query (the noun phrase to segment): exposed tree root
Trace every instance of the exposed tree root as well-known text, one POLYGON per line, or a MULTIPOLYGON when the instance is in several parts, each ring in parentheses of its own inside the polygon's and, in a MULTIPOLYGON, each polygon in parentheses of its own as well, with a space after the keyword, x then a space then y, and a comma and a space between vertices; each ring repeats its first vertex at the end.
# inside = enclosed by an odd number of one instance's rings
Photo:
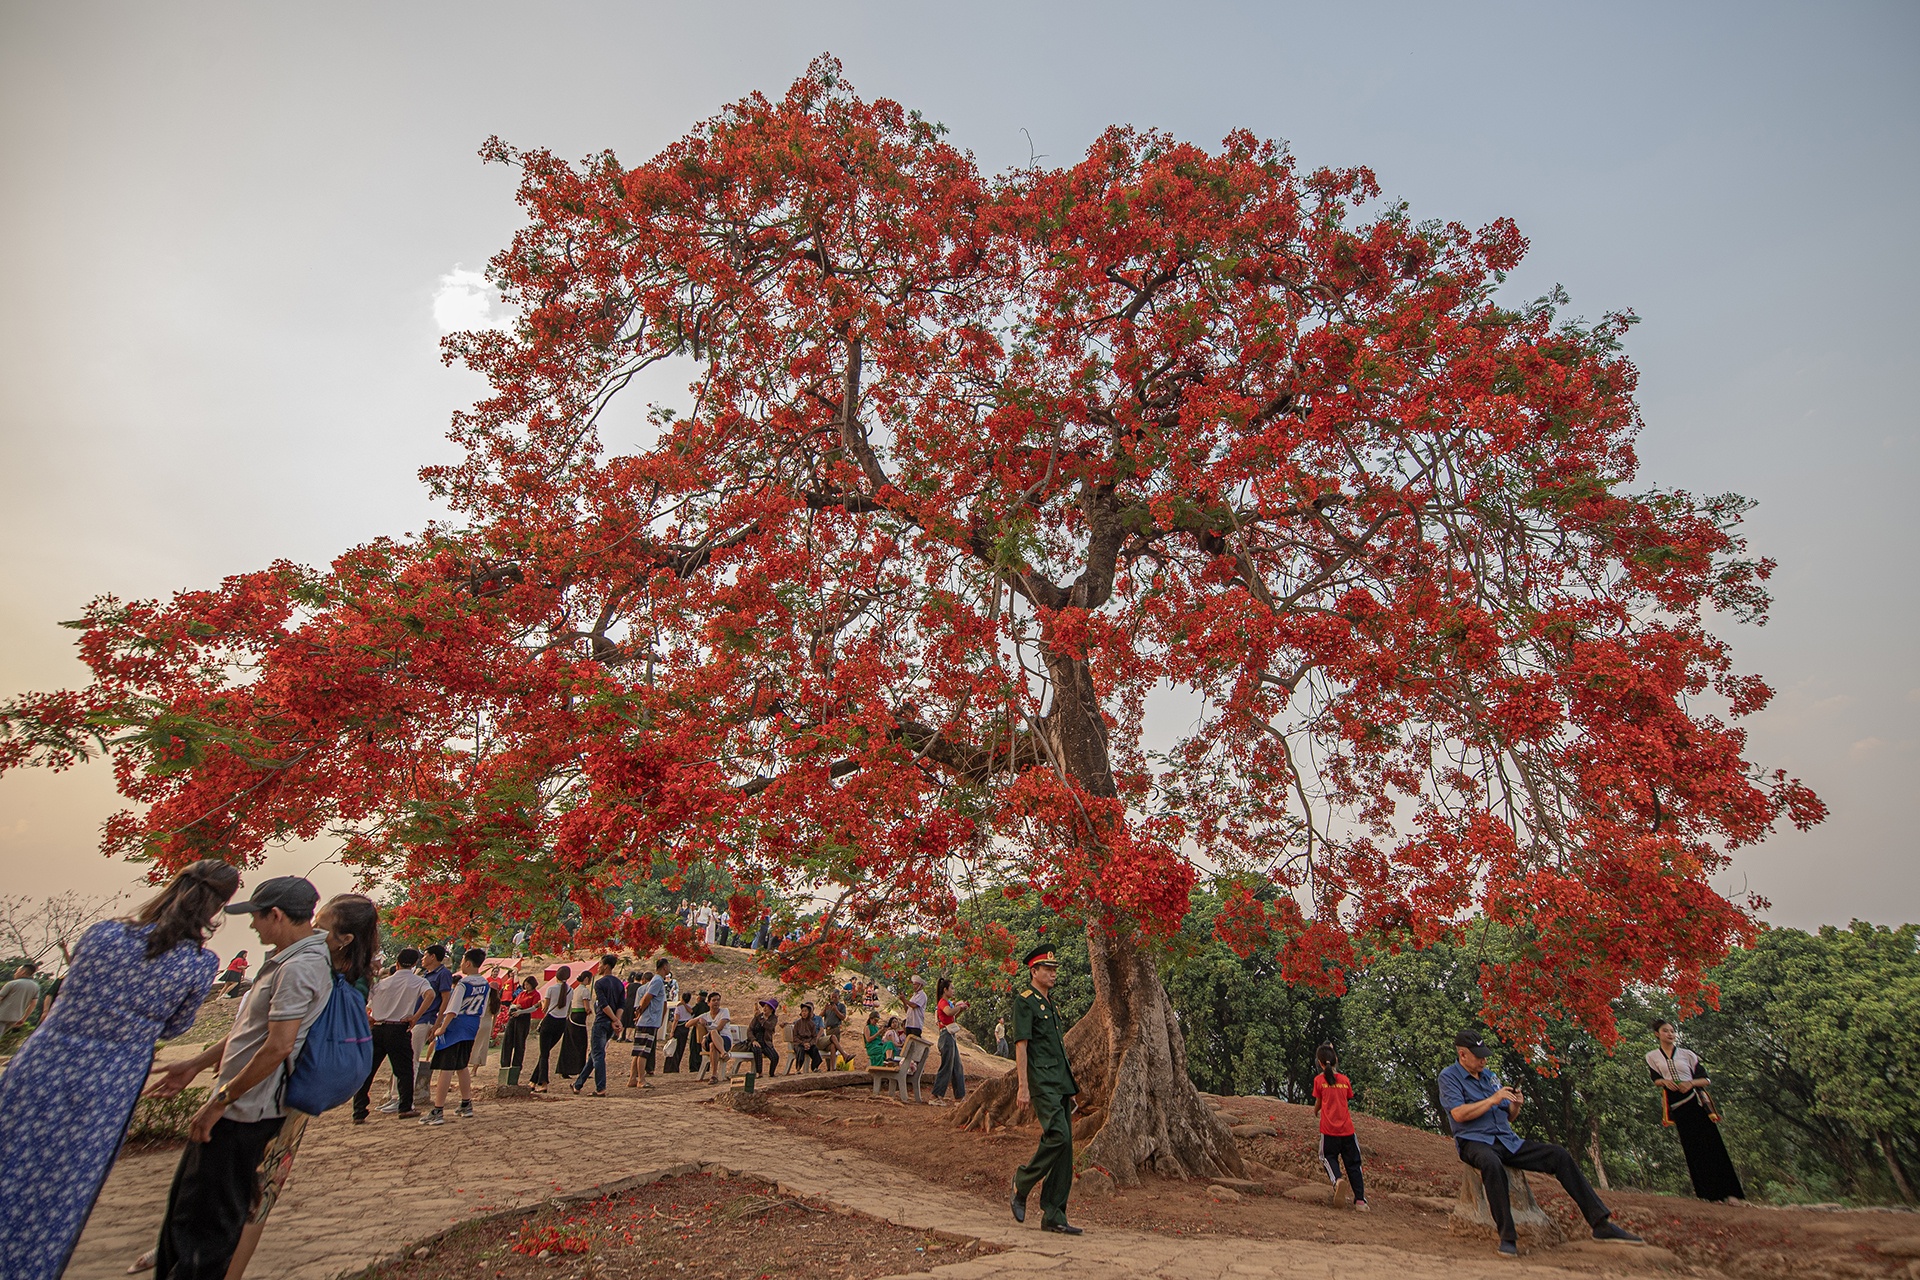
MULTIPOLYGON (((1085 1143, 1085 1162, 1107 1169, 1119 1185, 1137 1185, 1142 1168, 1174 1178, 1244 1176, 1244 1166, 1226 1124, 1213 1113, 1187 1076, 1183 1038, 1150 954, 1126 939, 1091 936, 1096 1002, 1064 1038, 1079 1091, 1075 1143, 1085 1143)), ((955 1119, 963 1128, 1023 1125, 1033 1121, 1032 1109, 1018 1105, 1015 1073, 1010 1071, 971 1090, 955 1119)))

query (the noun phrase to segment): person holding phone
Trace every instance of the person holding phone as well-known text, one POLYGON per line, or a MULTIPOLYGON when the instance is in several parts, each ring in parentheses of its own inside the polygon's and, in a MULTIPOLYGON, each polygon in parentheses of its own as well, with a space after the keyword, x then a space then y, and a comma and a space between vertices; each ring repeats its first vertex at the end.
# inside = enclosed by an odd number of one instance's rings
POLYGON ((1499 1233, 1499 1253, 1512 1256, 1518 1253, 1509 1196, 1508 1168, 1553 1174, 1560 1182, 1588 1222, 1595 1241, 1643 1244, 1643 1239, 1611 1222, 1611 1210, 1601 1201, 1564 1146, 1519 1137, 1510 1123, 1525 1101, 1520 1091, 1504 1086, 1488 1064, 1490 1052, 1477 1030, 1467 1029, 1456 1037, 1457 1062, 1441 1070, 1438 1081, 1441 1104, 1449 1119, 1459 1158, 1479 1171, 1490 1211, 1499 1233))

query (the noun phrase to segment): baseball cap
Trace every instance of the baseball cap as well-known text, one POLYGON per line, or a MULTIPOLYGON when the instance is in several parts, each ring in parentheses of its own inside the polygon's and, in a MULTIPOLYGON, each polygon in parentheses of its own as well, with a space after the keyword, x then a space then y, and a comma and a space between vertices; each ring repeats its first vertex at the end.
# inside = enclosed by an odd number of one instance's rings
POLYGON ((1485 1058, 1490 1056, 1489 1051, 1480 1034, 1477 1030, 1470 1028, 1462 1031, 1456 1036, 1455 1043, 1456 1047, 1467 1048, 1476 1058, 1485 1058))
POLYGON ((289 917, 297 919, 310 918, 318 904, 320 895, 315 887, 305 878, 296 876, 281 876, 267 879, 257 886, 247 901, 228 904, 225 909, 226 914, 250 914, 278 908, 289 917))

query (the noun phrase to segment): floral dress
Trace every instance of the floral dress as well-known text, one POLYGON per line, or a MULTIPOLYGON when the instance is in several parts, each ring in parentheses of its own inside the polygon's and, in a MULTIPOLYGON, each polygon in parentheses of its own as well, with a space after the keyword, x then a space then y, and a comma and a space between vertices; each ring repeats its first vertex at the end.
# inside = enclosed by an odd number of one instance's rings
POLYGON ((0 1077, 0 1257, 7 1280, 54 1280, 64 1269, 116 1155, 154 1058, 156 1040, 176 1037, 190 1028, 219 968, 214 952, 185 941, 152 961, 145 956, 145 940, 152 927, 105 920, 88 928, 79 942, 58 1003, 0 1077))

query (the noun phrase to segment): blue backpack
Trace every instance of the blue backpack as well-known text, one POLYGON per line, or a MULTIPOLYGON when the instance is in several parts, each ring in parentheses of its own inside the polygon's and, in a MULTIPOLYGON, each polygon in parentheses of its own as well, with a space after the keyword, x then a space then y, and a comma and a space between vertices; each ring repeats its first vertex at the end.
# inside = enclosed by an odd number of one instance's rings
POLYGON ((333 988, 325 1008, 310 1028, 298 1059, 284 1085, 283 1106, 316 1116, 352 1098, 373 1071, 371 1030, 364 996, 338 972, 333 973, 333 988))

